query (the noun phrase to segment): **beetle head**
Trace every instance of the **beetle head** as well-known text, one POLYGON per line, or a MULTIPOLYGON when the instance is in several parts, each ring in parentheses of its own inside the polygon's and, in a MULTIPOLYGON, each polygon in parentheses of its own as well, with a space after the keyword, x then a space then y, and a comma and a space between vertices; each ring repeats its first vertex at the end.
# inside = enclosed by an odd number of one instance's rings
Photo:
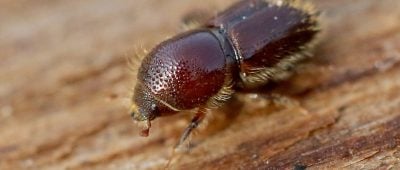
POLYGON ((142 129, 141 133, 141 136, 148 136, 149 130, 151 126, 151 121, 160 116, 162 116, 175 113, 174 109, 173 111, 158 99, 155 96, 151 91, 142 84, 138 83, 135 88, 131 106, 130 109, 130 113, 132 118, 137 122, 138 122, 142 129))

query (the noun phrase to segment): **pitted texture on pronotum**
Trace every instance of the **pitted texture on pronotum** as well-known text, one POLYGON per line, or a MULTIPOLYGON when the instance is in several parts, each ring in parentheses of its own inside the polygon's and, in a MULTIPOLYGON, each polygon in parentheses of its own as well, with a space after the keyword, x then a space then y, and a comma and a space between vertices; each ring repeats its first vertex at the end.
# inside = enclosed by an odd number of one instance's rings
POLYGON ((217 38, 213 34, 208 31, 196 31, 187 33, 164 42, 157 46, 143 61, 138 76, 138 80, 151 91, 152 95, 158 99, 175 108, 180 110, 191 109, 203 105, 220 90, 224 83, 226 72, 225 56, 217 38))

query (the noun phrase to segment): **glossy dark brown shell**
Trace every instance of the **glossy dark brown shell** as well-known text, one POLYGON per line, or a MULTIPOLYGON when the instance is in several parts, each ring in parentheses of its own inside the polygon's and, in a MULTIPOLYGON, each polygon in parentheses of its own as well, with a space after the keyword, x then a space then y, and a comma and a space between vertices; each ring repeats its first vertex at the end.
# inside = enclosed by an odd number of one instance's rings
POLYGON ((269 67, 273 67, 280 61, 286 57, 290 57, 291 55, 300 51, 302 46, 310 42, 318 31, 316 29, 317 22, 314 14, 311 14, 311 11, 307 11, 306 7, 302 8, 296 8, 292 5, 286 3, 278 4, 272 0, 246 0, 238 3, 209 21, 208 27, 219 27, 226 30, 227 35, 236 49, 241 58, 241 72, 250 72, 262 68, 269 67))
POLYGON ((237 3, 233 6, 210 20, 201 28, 178 35, 156 46, 148 56, 144 58, 138 73, 138 84, 135 89, 134 100, 132 107, 132 116, 138 120, 150 120, 159 116, 164 116, 182 110, 190 110, 198 107, 205 108, 209 102, 213 106, 225 101, 237 90, 244 90, 255 87, 267 82, 272 78, 283 77, 286 67, 294 63, 299 58, 303 57, 304 52, 318 31, 315 11, 309 8, 308 4, 298 0, 245 0, 237 3))
POLYGON ((191 109, 203 105, 222 88, 225 79, 226 63, 225 55, 218 39, 210 32, 206 30, 195 30, 178 36, 168 40, 160 44, 143 60, 138 76, 139 81, 150 90, 151 95, 160 100, 177 109, 182 110, 191 109))

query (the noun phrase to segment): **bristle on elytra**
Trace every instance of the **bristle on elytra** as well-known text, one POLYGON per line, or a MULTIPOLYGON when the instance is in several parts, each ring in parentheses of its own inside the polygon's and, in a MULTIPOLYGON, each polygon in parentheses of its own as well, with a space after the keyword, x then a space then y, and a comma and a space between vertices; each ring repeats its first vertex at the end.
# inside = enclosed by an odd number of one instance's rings
POLYGON ((315 22, 316 24, 314 29, 316 30, 320 30, 319 26, 320 22, 319 23, 320 17, 320 10, 319 12, 313 3, 312 3, 308 0, 264 0, 272 4, 276 4, 278 6, 288 6, 293 8, 298 9, 302 11, 310 16, 310 20, 311 22, 315 22))
POLYGON ((268 3, 278 6, 288 6, 294 8, 299 9, 309 14, 317 14, 317 11, 315 7, 311 2, 304 0, 264 0, 268 3))
MULTIPOLYGON (((277 81, 285 79, 292 74, 290 71, 293 66, 300 61, 312 56, 312 51, 315 45, 318 41, 317 34, 308 42, 304 42, 306 43, 299 47, 297 51, 293 51, 288 54, 284 55, 278 55, 274 57, 279 58, 280 61, 273 66, 265 67, 255 67, 247 69, 247 71, 240 74, 240 76, 244 83, 246 87, 252 88, 253 87, 258 87, 262 85, 266 84, 270 81, 277 81)), ((280 8, 292 8, 297 10, 301 13, 307 16, 302 22, 306 22, 310 24, 310 26, 300 29, 296 30, 296 32, 314 32, 318 33, 320 31, 319 20, 319 13, 316 9, 313 4, 308 1, 302 0, 263 0, 271 6, 277 6, 280 8)), ((240 44, 237 41, 236 44, 240 44)), ((275 18, 278 20, 278 17, 275 18)))

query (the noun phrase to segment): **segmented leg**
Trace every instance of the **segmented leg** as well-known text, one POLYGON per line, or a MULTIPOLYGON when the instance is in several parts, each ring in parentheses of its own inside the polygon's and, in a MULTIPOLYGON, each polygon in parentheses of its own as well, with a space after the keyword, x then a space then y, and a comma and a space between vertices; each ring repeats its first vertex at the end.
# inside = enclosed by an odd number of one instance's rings
POLYGON ((196 114, 192 119, 189 125, 185 130, 181 136, 181 137, 178 143, 175 148, 178 148, 181 144, 185 142, 185 140, 189 137, 191 133, 202 121, 205 118, 206 110, 205 108, 199 108, 196 114))
POLYGON ((172 163, 178 161, 181 157, 181 155, 177 155, 178 148, 182 145, 191 134, 194 129, 197 128, 200 123, 204 120, 206 113, 207 110, 204 108, 199 108, 197 112, 186 129, 184 131, 179 141, 175 147, 172 152, 171 157, 168 161, 164 169, 171 169, 171 167, 172 163))

